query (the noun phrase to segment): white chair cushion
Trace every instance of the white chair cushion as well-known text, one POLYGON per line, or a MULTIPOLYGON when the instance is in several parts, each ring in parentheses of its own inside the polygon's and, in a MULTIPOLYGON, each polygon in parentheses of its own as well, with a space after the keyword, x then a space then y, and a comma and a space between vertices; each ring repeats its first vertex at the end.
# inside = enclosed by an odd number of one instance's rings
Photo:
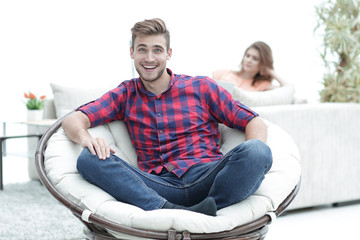
MULTIPOLYGON (((137 207, 117 201, 111 196, 99 188, 85 181, 78 173, 76 167, 76 159, 83 148, 69 140, 62 129, 53 135, 49 141, 45 154, 45 168, 48 178, 65 197, 77 204, 112 221, 128 226, 143 229, 162 231, 173 229, 180 231, 188 230, 193 233, 208 233, 229 230, 257 219, 276 209, 279 205, 290 193, 299 181, 301 173, 299 152, 291 137, 277 126, 266 121, 268 128, 268 134, 267 143, 273 152, 273 165, 256 193, 243 201, 218 211, 216 217, 209 216, 184 210, 163 209, 150 211, 145 211, 137 207)), ((100 136, 106 138, 115 149, 118 156, 136 166, 136 155, 125 126, 123 122, 118 121, 88 129, 92 136, 100 136)), ((237 145, 244 141, 244 134, 220 124, 220 129, 222 136, 222 150, 224 154, 237 145)), ((115 237, 124 238, 126 234, 110 231, 115 237)), ((133 237, 130 239, 142 239, 133 237)))

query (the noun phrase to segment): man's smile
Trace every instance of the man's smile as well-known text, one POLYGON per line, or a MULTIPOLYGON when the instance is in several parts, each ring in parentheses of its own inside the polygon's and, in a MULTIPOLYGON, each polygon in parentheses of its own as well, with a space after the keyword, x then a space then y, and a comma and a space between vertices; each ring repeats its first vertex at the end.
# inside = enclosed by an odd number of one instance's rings
POLYGON ((148 72, 153 72, 153 70, 157 68, 157 65, 142 65, 144 69, 148 72))

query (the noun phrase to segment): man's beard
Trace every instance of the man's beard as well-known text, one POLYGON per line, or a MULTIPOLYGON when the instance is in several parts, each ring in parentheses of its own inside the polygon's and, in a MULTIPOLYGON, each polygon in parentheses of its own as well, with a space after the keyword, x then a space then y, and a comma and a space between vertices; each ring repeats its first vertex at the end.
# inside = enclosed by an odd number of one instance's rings
POLYGON ((164 72, 165 70, 165 68, 159 71, 159 72, 155 78, 150 78, 152 79, 146 78, 142 75, 140 70, 136 67, 136 69, 141 79, 142 80, 148 82, 154 82, 160 78, 164 72))

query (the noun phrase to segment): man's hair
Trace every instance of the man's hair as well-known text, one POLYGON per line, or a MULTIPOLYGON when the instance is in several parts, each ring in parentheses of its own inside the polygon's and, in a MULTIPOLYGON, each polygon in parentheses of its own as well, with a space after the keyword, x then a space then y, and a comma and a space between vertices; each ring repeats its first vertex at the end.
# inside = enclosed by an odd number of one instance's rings
POLYGON ((132 34, 132 48, 134 48, 134 46, 135 38, 139 36, 159 35, 163 35, 166 41, 166 44, 167 50, 170 49, 170 34, 166 27, 166 25, 164 21, 158 18, 157 18, 146 20, 136 23, 134 26, 131 30, 132 34))

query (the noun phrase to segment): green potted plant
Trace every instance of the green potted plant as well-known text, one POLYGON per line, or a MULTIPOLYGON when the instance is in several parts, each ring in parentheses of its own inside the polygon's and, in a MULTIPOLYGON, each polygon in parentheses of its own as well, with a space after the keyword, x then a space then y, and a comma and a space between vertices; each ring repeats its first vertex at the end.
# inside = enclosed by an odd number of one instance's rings
POLYGON ((323 81, 324 88, 320 92, 320 102, 360 102, 360 0, 329 0, 322 3, 316 7, 316 11, 318 18, 318 23, 315 30, 323 30, 323 49, 321 56, 328 71, 324 74, 323 81))
POLYGON ((43 109, 46 96, 45 95, 38 97, 33 93, 32 92, 26 93, 25 91, 24 96, 26 100, 27 98, 26 105, 27 109, 30 110, 39 110, 43 109))
POLYGON ((26 100, 25 104, 28 111, 27 112, 27 120, 30 121, 41 120, 43 116, 43 109, 45 101, 46 96, 45 95, 38 97, 33 93, 31 92, 26 93, 25 91, 24 96, 26 100))

